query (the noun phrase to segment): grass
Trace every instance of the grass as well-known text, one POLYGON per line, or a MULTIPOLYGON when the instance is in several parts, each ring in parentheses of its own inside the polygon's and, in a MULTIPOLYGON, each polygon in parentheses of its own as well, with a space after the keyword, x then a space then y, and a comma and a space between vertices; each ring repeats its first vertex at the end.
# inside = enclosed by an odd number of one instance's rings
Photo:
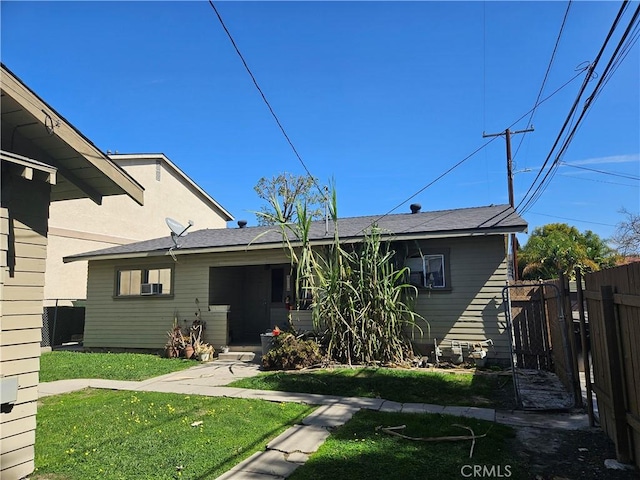
POLYGON ((364 478, 368 480, 409 479, 450 479, 471 477, 473 465, 479 465, 494 469, 492 475, 484 475, 485 478, 521 478, 519 467, 512 459, 514 455, 509 445, 514 433, 511 428, 479 420, 439 415, 416 415, 363 411, 359 412, 346 424, 335 431, 306 463, 295 471, 289 480, 347 480, 364 478), (414 437, 427 437, 469 435, 469 430, 452 426, 456 424, 469 426, 477 436, 487 433, 487 437, 476 440, 473 457, 469 458, 471 441, 447 442, 432 442, 412 441, 392 436, 376 430, 377 426, 392 426, 407 425, 403 434, 414 437))
POLYGON ((245 388, 331 395, 379 398, 399 402, 410 402, 446 405, 464 405, 505 408, 511 406, 513 395, 512 385, 509 379, 495 374, 469 374, 430 372, 384 368, 340 368, 299 373, 295 372, 284 372, 266 373, 233 382, 230 386, 245 388))
POLYGON ((176 358, 176 359, 163 358, 156 355, 127 353, 89 353, 62 351, 55 351, 42 354, 40 369, 40 382, 48 382, 65 379, 88 378, 98 378, 102 379, 139 381, 188 368, 197 365, 195 361, 176 358))
POLYGON ((29 478, 40 479, 90 480, 95 479, 192 479, 215 478, 255 452, 264 449, 267 442, 293 424, 300 421, 314 409, 304 405, 255 400, 215 398, 161 393, 87 390, 42 399, 38 410, 35 453, 36 472, 29 478), (195 422, 203 422, 196 426, 191 426, 195 422))

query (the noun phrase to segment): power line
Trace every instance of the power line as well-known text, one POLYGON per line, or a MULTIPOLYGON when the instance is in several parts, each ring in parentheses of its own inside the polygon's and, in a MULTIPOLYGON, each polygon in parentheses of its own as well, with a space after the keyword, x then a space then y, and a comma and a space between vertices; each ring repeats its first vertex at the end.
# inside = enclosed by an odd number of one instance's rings
POLYGON ((318 190, 323 198, 325 198, 326 194, 321 188, 298 152, 279 119, 266 97, 242 54, 239 49, 230 32, 226 26, 220 14, 212 1, 213 0, 209 0, 210 5, 214 11, 222 27, 227 35, 240 59, 258 91, 286 140, 292 149, 295 155, 318 190))
MULTIPOLYGON (((573 0, 569 0, 562 22, 560 29, 558 33, 554 47, 539 91, 534 105, 537 105, 546 85, 547 80, 553 64, 555 57, 563 32, 570 9, 573 0)), ((515 165, 515 160, 523 143, 526 133, 524 132, 513 156, 513 161, 515 165)), ((536 111, 536 107, 534 107, 527 122, 527 125, 531 125, 536 111)))
MULTIPOLYGON (((461 165, 498 138, 499 137, 494 137, 485 143, 430 182, 426 185, 384 214, 378 217, 366 227, 360 230, 358 234, 363 232, 382 219, 392 213, 407 202, 411 200, 461 165)), ((575 75, 545 98, 539 101, 533 108, 526 112, 513 122, 506 128, 510 128, 515 125, 528 115, 534 108, 550 99, 562 90, 580 76, 584 70, 583 68, 575 75)))
MULTIPOLYGON (((539 192, 535 198, 532 196, 528 204, 524 206, 523 212, 531 208, 545 191, 556 172, 562 157, 568 148, 589 109, 592 105, 594 100, 602 90, 604 82, 610 78, 608 75, 613 64, 618 61, 618 54, 633 28, 635 23, 640 15, 640 4, 636 10, 612 55, 605 69, 592 93, 586 100, 581 113, 572 130, 565 140, 551 167, 543 179, 539 186, 539 192), (548 182, 544 183, 549 176, 548 182)), ((626 8, 626 0, 622 8, 626 8)))
POLYGON ((639 188, 640 184, 638 185, 632 185, 624 183, 614 182, 583 177, 563 174, 557 173, 556 175, 568 178, 580 180, 590 181, 594 182, 610 184, 635 188, 639 188))
POLYGON ((516 208, 517 211, 525 201, 527 202, 523 208, 523 211, 527 207, 531 200, 537 195, 553 166, 550 167, 548 173, 538 185, 529 199, 526 199, 536 184, 543 172, 570 121, 571 121, 577 108, 579 101, 583 94, 599 60, 603 53, 609 40, 613 34, 621 17, 626 9, 626 4, 624 1, 596 57, 595 61, 586 67, 588 71, 583 83, 562 127, 552 146, 550 151, 534 180, 522 199, 516 208))
POLYGON ((559 161, 560 165, 578 169, 594 172, 607 175, 619 177, 633 180, 640 181, 640 177, 634 176, 631 175, 605 171, 586 167, 577 165, 573 165, 562 161, 559 161))
MULTIPOLYGON (((603 83, 602 90, 606 85, 609 81, 615 72, 626 58, 634 45, 637 41, 640 34, 640 25, 637 24, 634 28, 634 30, 631 34, 631 38, 628 40, 626 45, 622 48, 619 56, 614 63, 609 74, 603 83)), ((594 97, 593 101, 595 101, 602 91, 600 91, 594 97)))
POLYGON ((536 215, 545 216, 547 217, 560 219, 578 222, 583 223, 599 225, 605 226, 616 227, 616 225, 609 224, 590 221, 565 217, 546 214, 531 211, 530 213, 536 215))
MULTIPOLYGON (((523 198, 516 208, 517 211, 524 202, 521 212, 523 213, 535 203, 546 187, 545 183, 558 164, 562 155, 571 141, 575 132, 591 103, 589 100, 593 97, 593 93, 587 100, 582 112, 572 131, 565 139, 559 153, 553 161, 546 174, 534 190, 530 197, 528 197, 552 156, 561 138, 575 114, 579 102, 605 49, 617 27, 619 22, 627 7, 627 0, 624 1, 594 61, 587 68, 588 72, 575 100, 556 139, 539 172, 523 198)), ((601 77, 595 90, 601 85, 603 77, 601 77)), ((621 41, 626 38, 626 31, 625 33, 621 41)), ((636 17, 634 16, 632 23, 636 17)))

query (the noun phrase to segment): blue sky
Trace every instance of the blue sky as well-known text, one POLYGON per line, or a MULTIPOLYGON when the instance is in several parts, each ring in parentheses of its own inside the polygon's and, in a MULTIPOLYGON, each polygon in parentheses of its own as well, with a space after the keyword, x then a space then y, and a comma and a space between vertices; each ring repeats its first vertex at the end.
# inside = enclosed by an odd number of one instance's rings
MULTIPOLYGON (((508 203, 504 138, 499 138, 411 200, 413 195, 486 142, 481 133, 501 132, 534 106, 568 2, 261 2, 216 2, 216 6, 258 82, 304 162, 323 185, 335 178, 341 216, 385 214, 404 202, 395 212, 408 212, 413 201, 430 210, 508 203)), ((300 174, 305 172, 267 109, 208 2, 1 2, 1 54, 3 63, 101 149, 127 153, 164 153, 235 216, 253 223, 261 202, 252 190, 258 179, 285 171, 300 174)), ((609 238, 621 218, 620 208, 640 213, 640 54, 636 43, 594 102, 562 160, 572 166, 561 166, 541 197, 523 214, 531 227, 562 221, 609 238), (611 176, 575 167, 585 167, 626 176, 611 176)), ((622 3, 573 1, 542 98, 547 96, 577 75, 576 67, 595 58, 622 3)), ((583 74, 536 109, 533 133, 513 136, 516 205, 523 199, 552 146, 585 78, 583 74)), ((601 73, 638 3, 632 2, 595 72, 601 73)), ((528 128, 527 117, 511 127, 516 130, 528 128)), ((588 94, 597 80, 588 84, 588 94)))

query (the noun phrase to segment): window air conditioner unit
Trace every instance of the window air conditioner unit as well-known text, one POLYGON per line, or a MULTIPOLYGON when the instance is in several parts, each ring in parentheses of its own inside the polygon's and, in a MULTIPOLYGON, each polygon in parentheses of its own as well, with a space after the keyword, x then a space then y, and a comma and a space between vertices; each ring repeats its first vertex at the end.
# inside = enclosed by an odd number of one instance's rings
POLYGON ((141 295, 155 295, 162 294, 162 284, 158 283, 142 283, 141 286, 141 295))

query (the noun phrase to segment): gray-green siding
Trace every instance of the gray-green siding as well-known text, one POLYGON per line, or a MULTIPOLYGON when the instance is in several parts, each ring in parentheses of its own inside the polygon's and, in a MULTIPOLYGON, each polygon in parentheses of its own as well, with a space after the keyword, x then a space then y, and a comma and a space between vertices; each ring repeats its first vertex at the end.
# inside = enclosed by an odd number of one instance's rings
POLYGON ((416 304, 416 311, 426 319, 428 326, 421 322, 424 334, 424 338, 416 338, 414 343, 422 352, 432 356, 434 339, 442 346, 444 355, 449 356, 451 341, 470 343, 491 339, 495 343, 494 348, 490 349, 488 357, 507 361, 509 357, 509 340, 502 300, 502 290, 507 282, 507 270, 505 240, 504 236, 483 236, 481 237, 465 237, 442 240, 421 242, 421 249, 436 252, 444 248, 449 248, 450 285, 452 290, 438 292, 421 289, 416 304))
MULTIPOLYGON (((182 325, 185 319, 192 322, 196 310, 195 299, 199 299, 203 319, 208 323, 204 339, 216 347, 227 344, 227 326, 224 315, 207 311, 210 283, 210 266, 271 265, 287 263, 283 249, 258 251, 183 255, 175 262, 168 256, 139 259, 90 261, 84 342, 87 347, 162 349, 176 311, 182 325), (121 299, 113 297, 115 273, 118 268, 156 268, 171 265, 173 269, 173 296, 169 298, 144 297, 121 299)), ((424 336, 417 335, 414 343, 421 352, 432 355, 434 339, 443 347, 444 356, 448 355, 451 341, 470 343, 490 339, 496 344, 489 352, 489 358, 508 362, 509 345, 501 294, 507 280, 505 236, 493 235, 422 241, 419 247, 425 251, 434 252, 447 250, 451 290, 437 291, 420 290, 415 309, 428 321, 428 326, 422 322, 424 336)), ((294 324, 301 329, 309 328, 311 323, 309 312, 294 312, 294 324)), ((271 309, 271 323, 283 325, 286 318, 285 309, 271 309)))
POLYGON ((274 264, 288 261, 283 251, 243 252, 178 256, 176 263, 168 256, 127 260, 89 261, 84 345, 89 348, 126 348, 161 349, 166 341, 167 333, 171 328, 176 314, 181 325, 190 324, 194 320, 197 309, 195 299, 199 300, 202 318, 207 324, 203 339, 217 348, 228 343, 226 313, 208 312, 210 267, 220 266, 274 264), (120 268, 158 268, 173 267, 173 295, 167 298, 156 297, 114 298, 116 271, 120 268))

